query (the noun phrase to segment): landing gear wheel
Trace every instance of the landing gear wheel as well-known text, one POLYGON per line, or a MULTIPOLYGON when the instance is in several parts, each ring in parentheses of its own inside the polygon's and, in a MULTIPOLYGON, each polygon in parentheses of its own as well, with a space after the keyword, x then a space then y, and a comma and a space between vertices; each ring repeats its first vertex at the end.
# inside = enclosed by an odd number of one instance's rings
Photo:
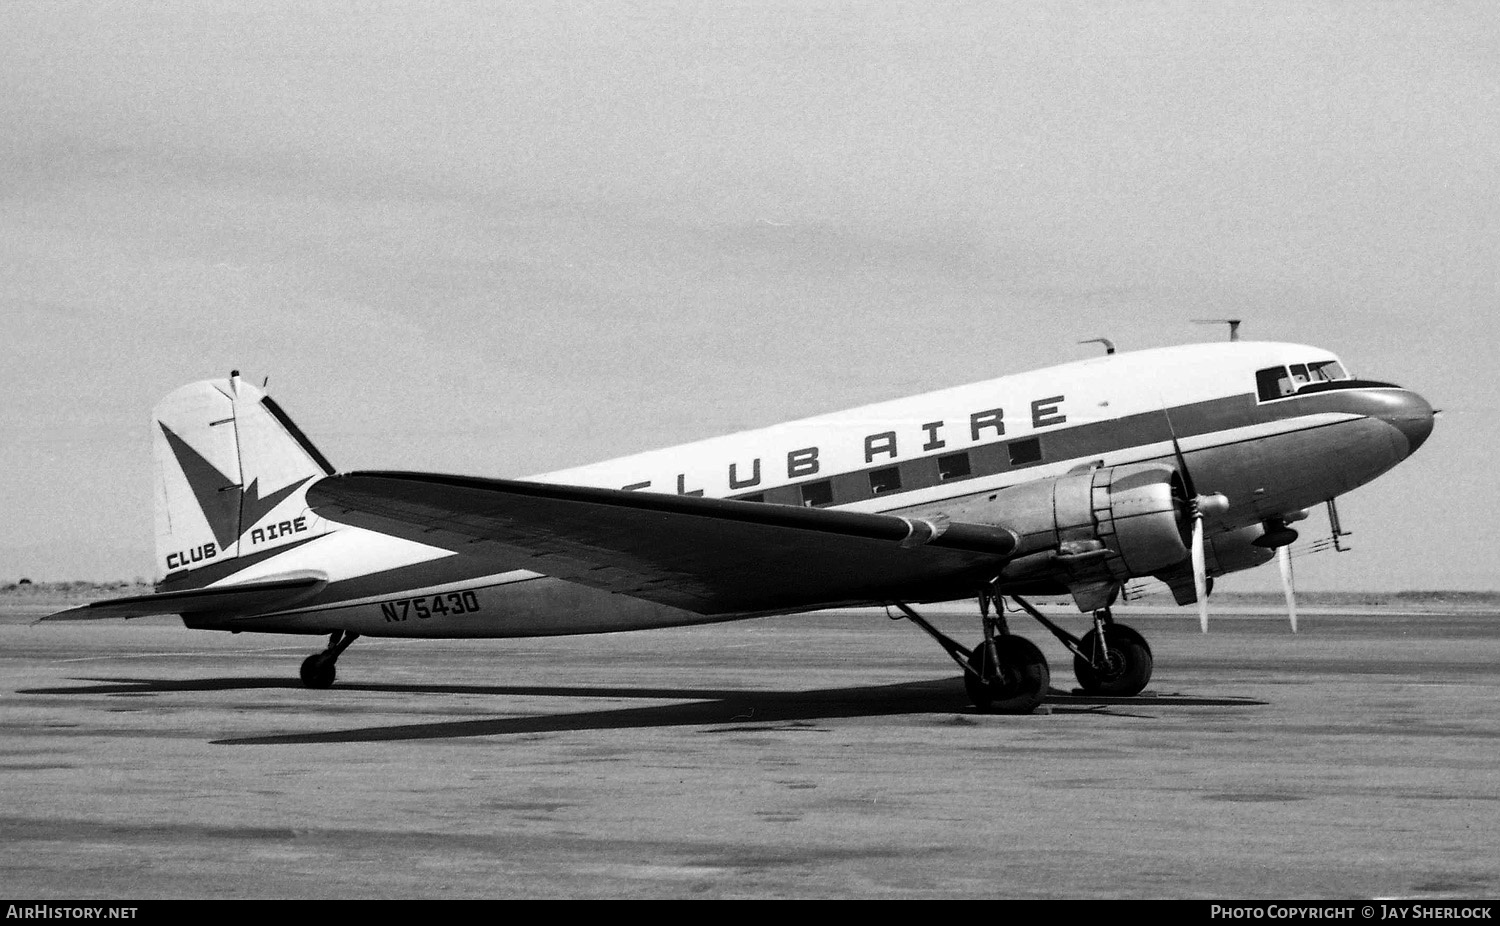
POLYGON ((306 687, 314 689, 327 689, 333 686, 336 676, 336 658, 330 658, 326 653, 315 653, 303 661, 300 670, 300 676, 303 683, 306 687))
POLYGON ((1006 635, 995 637, 994 648, 999 661, 998 672, 989 666, 985 643, 979 644, 969 656, 969 664, 981 677, 965 672, 964 681, 967 693, 976 707, 985 712, 1007 714, 1027 714, 1041 704, 1049 691, 1050 673, 1045 657, 1035 645, 1023 637, 1006 635))
POLYGON ((306 658, 300 667, 300 677, 306 687, 316 689, 327 689, 333 685, 336 675, 336 663, 339 656, 359 637, 358 633, 345 630, 336 630, 331 632, 327 649, 306 658))
POLYGON ((1107 657, 1100 652, 1098 629, 1091 631, 1082 638, 1080 649, 1094 660, 1075 655, 1074 667, 1081 689, 1090 694, 1127 697, 1140 693, 1149 683, 1153 668, 1153 657, 1148 644, 1142 636, 1127 626, 1111 622, 1104 627, 1107 657))

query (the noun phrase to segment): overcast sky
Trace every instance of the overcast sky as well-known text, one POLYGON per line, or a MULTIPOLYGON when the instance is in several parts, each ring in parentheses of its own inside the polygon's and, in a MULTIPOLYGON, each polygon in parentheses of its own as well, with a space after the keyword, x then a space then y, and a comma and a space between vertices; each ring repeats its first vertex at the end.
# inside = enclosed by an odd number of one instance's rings
MULTIPOLYGON (((512 477, 1092 355, 1081 339, 1106 335, 1126 349, 1224 338, 1191 318, 1241 316, 1246 338, 1312 343, 1338 352, 1357 373, 1414 387, 1445 412, 1433 437, 1411 461, 1341 503, 1356 553, 1299 559, 1299 584, 1316 589, 1498 588, 1495 374, 1500 334, 1500 6, 1477 3, 850 3, 38 3, 9 1, 0 14, 0 581, 152 576, 150 407, 175 386, 239 369, 268 388, 338 468, 406 468, 512 477)), ((1275 588, 1273 567, 1223 587, 1275 588)))

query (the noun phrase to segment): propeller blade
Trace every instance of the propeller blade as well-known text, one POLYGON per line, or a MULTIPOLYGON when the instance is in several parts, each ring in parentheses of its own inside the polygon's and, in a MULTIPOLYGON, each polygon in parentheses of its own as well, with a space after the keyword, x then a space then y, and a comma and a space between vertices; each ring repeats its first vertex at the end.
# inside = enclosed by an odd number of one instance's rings
POLYGON ((1193 517, 1192 536, 1192 566, 1195 590, 1199 611, 1201 632, 1206 634, 1208 630, 1208 598, 1206 568, 1206 561, 1203 518, 1200 514, 1193 517))
POLYGON ((1170 416, 1170 412, 1163 402, 1163 410, 1171 441, 1173 451, 1186 496, 1187 513, 1192 519, 1192 545, 1191 554, 1194 585, 1199 611, 1201 633, 1208 632, 1208 585, 1205 544, 1205 515, 1219 516, 1229 509, 1228 499, 1220 493, 1200 497, 1170 416))
POLYGON ((1280 546, 1277 551, 1278 564, 1282 580, 1292 633, 1297 633, 1297 615, 1293 576, 1293 570, 1289 546, 1280 546))
MULTIPOLYGON (((1172 434, 1171 441, 1178 470, 1182 477, 1184 490, 1188 499, 1194 499, 1197 495, 1196 487, 1186 461, 1185 455, 1174 433, 1172 434)), ((1170 419, 1167 420, 1170 428, 1170 419)))
POLYGON ((1189 501, 1197 497, 1197 492, 1191 473, 1188 468, 1185 456, 1178 438, 1166 402, 1162 401, 1162 408, 1178 470, 1183 482, 1186 497, 1189 501))

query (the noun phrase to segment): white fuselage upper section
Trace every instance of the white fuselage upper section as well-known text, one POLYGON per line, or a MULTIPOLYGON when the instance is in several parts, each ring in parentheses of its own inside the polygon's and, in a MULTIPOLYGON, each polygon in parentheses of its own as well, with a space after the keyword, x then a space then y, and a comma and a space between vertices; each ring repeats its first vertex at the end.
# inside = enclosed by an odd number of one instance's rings
MULTIPOLYGON (((1337 359, 1327 351, 1295 344, 1227 342, 1164 348, 1104 356, 842 411, 531 477, 531 481, 722 497, 740 496, 820 477, 969 450, 980 446, 1200 403, 1255 392, 1254 370, 1278 364, 1337 359)), ((928 500, 895 493, 850 507, 885 510, 928 500)))

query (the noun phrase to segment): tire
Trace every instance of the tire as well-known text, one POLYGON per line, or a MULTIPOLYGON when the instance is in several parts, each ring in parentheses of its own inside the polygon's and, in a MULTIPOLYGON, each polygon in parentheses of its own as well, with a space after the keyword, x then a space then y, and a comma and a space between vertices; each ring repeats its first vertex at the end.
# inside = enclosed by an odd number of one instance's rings
MULTIPOLYGON (((1044 701, 1050 687, 1050 671, 1045 657, 1035 645, 1023 637, 1008 635, 994 639, 995 650, 1000 663, 998 677, 984 681, 967 672, 963 675, 966 689, 971 700, 980 711, 1001 714, 1028 714, 1044 701)), ((988 676, 986 648, 982 642, 970 653, 969 664, 983 676, 988 676)))
POLYGON ((308 657, 302 664, 300 670, 300 677, 305 686, 312 689, 327 689, 333 686, 336 676, 336 660, 329 658, 323 653, 317 653, 308 657))
MULTIPOLYGON (((1153 657, 1149 646, 1143 637, 1131 628, 1120 624, 1107 624, 1104 629, 1109 656, 1108 665, 1096 666, 1089 660, 1075 654, 1074 669, 1081 688, 1088 694, 1126 697, 1135 695, 1143 691, 1151 679, 1153 668, 1153 657)), ((1093 654, 1098 651, 1099 638, 1097 629, 1088 633, 1081 641, 1081 648, 1085 654, 1093 654)))

